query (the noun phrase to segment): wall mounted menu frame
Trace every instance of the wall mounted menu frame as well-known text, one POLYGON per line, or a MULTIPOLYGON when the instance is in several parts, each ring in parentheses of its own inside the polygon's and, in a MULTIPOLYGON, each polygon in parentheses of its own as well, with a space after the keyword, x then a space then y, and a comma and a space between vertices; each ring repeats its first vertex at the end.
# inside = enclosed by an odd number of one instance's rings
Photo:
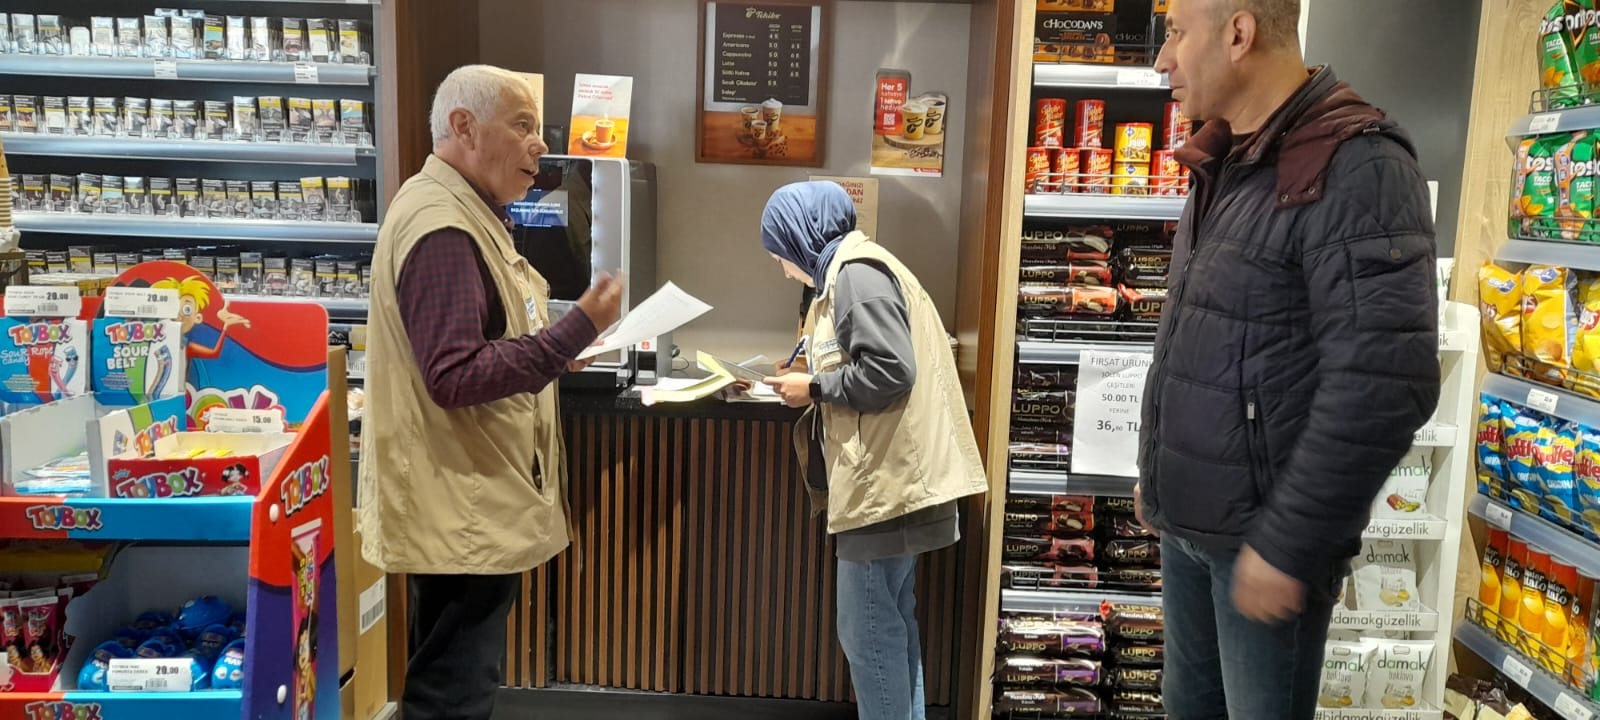
POLYGON ((829 42, 834 0, 700 0, 699 46, 700 50, 696 134, 698 162, 818 167, 824 164, 829 42))

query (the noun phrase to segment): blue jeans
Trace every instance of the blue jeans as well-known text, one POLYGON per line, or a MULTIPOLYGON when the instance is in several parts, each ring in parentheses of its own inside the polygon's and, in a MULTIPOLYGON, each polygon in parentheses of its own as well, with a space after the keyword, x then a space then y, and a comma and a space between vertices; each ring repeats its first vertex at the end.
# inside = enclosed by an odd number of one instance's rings
POLYGON ((1314 718, 1325 644, 1335 598, 1335 588, 1345 575, 1344 563, 1330 563, 1327 581, 1307 590, 1306 610, 1297 620, 1279 625, 1265 625, 1239 615, 1231 600, 1232 580, 1237 551, 1222 553, 1201 548, 1188 541, 1168 536, 1162 539, 1163 601, 1165 617, 1165 664, 1163 696, 1170 720, 1310 720, 1314 718))
POLYGON ((915 594, 916 556, 909 555, 865 562, 838 561, 837 582, 837 632, 848 661, 861 720, 923 720, 925 715, 924 681, 915 594))

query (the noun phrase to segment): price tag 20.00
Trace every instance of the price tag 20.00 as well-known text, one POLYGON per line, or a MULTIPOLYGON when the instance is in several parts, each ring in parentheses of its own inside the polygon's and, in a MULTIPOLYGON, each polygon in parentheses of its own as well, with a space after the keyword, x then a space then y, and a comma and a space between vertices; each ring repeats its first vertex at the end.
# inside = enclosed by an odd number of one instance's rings
POLYGON ((22 286, 9 286, 5 289, 4 306, 6 316, 23 317, 75 317, 80 314, 82 305, 81 291, 75 286, 22 286))
POLYGON ((1533 674, 1532 667, 1515 656, 1507 655, 1501 663, 1501 671, 1522 688, 1527 688, 1531 682, 1533 674))
POLYGON ((104 314, 108 317, 156 320, 176 320, 179 316, 181 306, 178 290, 169 288, 149 288, 115 287, 106 289, 104 301, 104 314))
POLYGON ((1593 720, 1594 714, 1585 704, 1567 693, 1562 692, 1553 706, 1556 712, 1568 720, 1593 720))
POLYGON ((110 661, 107 672, 107 688, 113 692, 190 692, 193 687, 193 665, 190 659, 135 658, 127 659, 118 658, 110 661))

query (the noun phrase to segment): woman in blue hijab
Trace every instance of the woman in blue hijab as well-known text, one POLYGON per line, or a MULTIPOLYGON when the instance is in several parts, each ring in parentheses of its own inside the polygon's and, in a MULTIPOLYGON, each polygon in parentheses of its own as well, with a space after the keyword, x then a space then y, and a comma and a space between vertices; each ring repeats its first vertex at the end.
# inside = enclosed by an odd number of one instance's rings
POLYGON ((843 188, 832 182, 810 182, 781 187, 770 200, 761 219, 762 244, 788 277, 816 290, 804 327, 810 334, 807 366, 817 373, 791 372, 766 380, 790 407, 807 407, 796 442, 813 500, 828 507, 828 530, 836 538, 838 634, 850 665, 862 720, 923 720, 925 706, 919 626, 916 619, 915 574, 917 555, 953 545, 959 538, 957 499, 988 490, 943 324, 917 280, 894 256, 855 230, 855 207, 843 188))

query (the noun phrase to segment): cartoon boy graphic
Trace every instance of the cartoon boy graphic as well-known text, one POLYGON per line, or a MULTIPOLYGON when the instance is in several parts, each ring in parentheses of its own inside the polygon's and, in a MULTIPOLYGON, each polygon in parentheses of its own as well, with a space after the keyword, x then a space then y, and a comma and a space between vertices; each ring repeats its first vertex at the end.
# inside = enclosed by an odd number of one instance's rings
MULTIPOLYGON (((181 281, 170 277, 152 284, 153 288, 178 290, 180 305, 180 319, 183 336, 188 337, 194 329, 205 322, 204 313, 211 301, 211 286, 201 275, 193 275, 181 281)), ((214 359, 220 356, 229 329, 237 325, 250 328, 250 320, 231 312, 225 306, 216 310, 216 317, 223 325, 214 346, 207 347, 191 341, 187 348, 187 356, 191 359, 214 359)))

